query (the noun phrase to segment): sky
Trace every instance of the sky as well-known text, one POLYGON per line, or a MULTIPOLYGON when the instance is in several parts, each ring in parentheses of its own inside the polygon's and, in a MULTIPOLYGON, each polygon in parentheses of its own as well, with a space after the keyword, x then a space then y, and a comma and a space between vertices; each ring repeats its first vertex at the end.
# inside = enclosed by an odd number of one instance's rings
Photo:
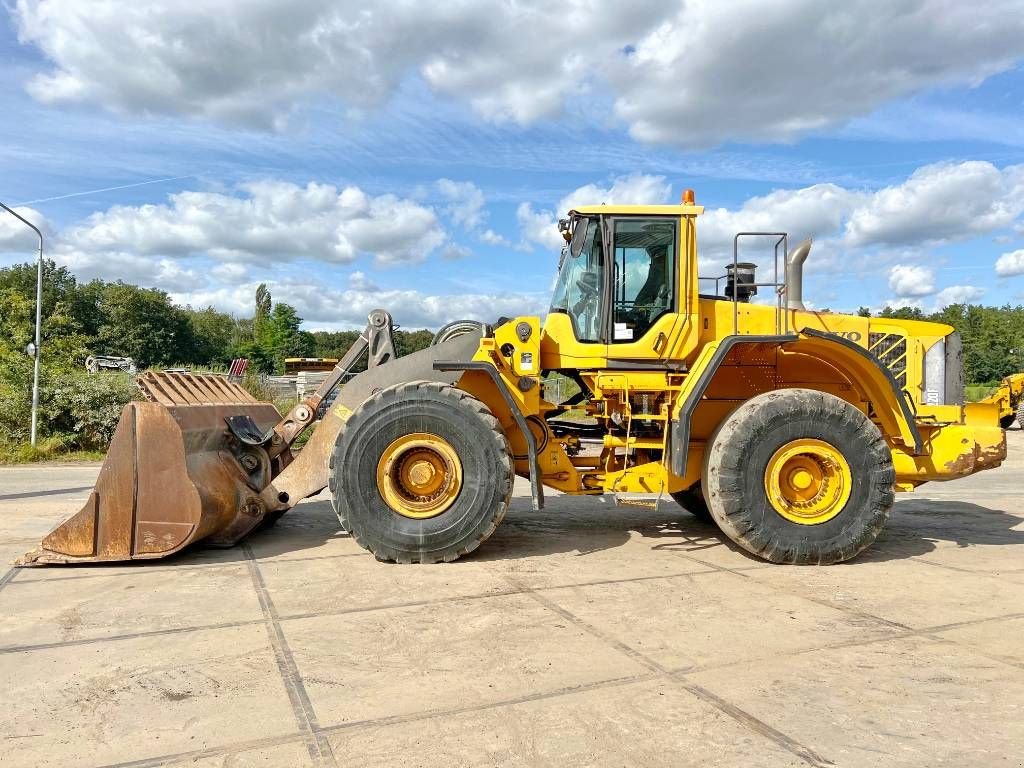
MULTIPOLYGON (((697 224, 700 273, 720 275, 737 230, 778 230, 815 241, 805 272, 805 299, 815 308, 914 306, 930 311, 951 303, 1024 304, 1024 0, 993 0, 980 4, 925 0, 825 3, 813 0, 570 1, 554 7, 538 0, 410 0, 378 5, 337 0, 124 0, 9 0, 0 10, 0 59, 6 63, 0 89, 0 198, 44 229, 46 254, 84 279, 122 280, 166 290, 177 302, 251 316, 256 285, 265 281, 276 299, 296 306, 308 330, 362 327, 368 311, 382 306, 407 328, 545 312, 561 248, 556 220, 575 204, 675 203, 687 187, 707 209, 697 224)), ((13 217, 0 217, 0 267, 33 258, 33 239, 13 217)), ((770 268, 769 252, 752 246, 740 256, 770 268)))

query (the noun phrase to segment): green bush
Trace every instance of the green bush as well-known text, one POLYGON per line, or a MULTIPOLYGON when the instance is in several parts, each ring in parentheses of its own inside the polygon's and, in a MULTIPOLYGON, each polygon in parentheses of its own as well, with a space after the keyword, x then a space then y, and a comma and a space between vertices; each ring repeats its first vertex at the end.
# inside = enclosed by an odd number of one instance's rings
MULTIPOLYGON (((109 373, 90 375, 84 371, 44 369, 41 376, 38 428, 40 438, 59 438, 50 448, 53 453, 58 447, 64 450, 105 450, 111 439, 123 407, 138 395, 133 378, 126 374, 109 373)), ((10 447, 28 442, 30 434, 31 400, 31 377, 20 371, 9 371, 0 383, 0 443, 10 447)))
POLYGON ((48 423, 47 433, 66 433, 73 436, 73 448, 80 450, 105 449, 111 440, 122 410, 127 403, 139 396, 133 377, 127 374, 113 373, 91 374, 75 371, 62 374, 50 385, 45 410, 41 411, 48 423))

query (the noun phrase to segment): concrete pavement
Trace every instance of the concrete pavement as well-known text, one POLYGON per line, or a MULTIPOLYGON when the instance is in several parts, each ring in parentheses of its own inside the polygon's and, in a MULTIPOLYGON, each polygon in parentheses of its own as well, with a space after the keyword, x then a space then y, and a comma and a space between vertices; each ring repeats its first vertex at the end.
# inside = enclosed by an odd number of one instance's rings
MULTIPOLYGON (((0 711, 0 765, 19 766, 601 765, 1024 766, 1024 457, 1024 433, 1012 431, 1009 461, 998 470, 898 497, 887 530, 873 548, 852 563, 823 568, 770 566, 750 558, 666 499, 656 510, 552 495, 544 512, 532 512, 523 484, 506 521, 476 555, 446 566, 381 565, 341 533, 325 496, 302 504, 279 523, 232 550, 194 550, 170 561, 142 565, 0 570, 0 671, 5 706, 0 711)), ((84 501, 97 466, 0 468, 0 557, 9 562, 84 501)))

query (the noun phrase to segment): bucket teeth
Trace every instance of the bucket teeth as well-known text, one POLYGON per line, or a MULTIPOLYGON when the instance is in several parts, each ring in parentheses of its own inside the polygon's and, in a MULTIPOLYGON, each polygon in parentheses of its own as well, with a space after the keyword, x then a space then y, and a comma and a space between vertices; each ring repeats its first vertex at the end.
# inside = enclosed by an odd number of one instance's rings
POLYGON ((137 377, 136 381, 144 396, 149 400, 165 406, 204 405, 214 404, 221 405, 250 405, 258 402, 255 398, 239 385, 221 376, 196 374, 148 371, 137 377))

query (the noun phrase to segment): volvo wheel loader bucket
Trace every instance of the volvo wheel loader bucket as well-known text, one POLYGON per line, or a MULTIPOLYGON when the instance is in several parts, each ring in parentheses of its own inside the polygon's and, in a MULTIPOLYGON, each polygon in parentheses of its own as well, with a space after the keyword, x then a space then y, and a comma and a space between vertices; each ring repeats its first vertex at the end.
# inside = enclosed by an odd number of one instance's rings
POLYGON ((150 372, 139 378, 140 386, 151 402, 134 402, 125 406, 94 488, 83 508, 44 537, 41 548, 22 557, 20 564, 69 563, 161 558, 201 540, 216 546, 231 546, 261 522, 266 512, 258 493, 290 458, 288 451, 271 461, 263 450, 242 444, 227 430, 226 417, 248 416, 261 431, 269 430, 281 417, 272 404, 258 402, 242 388, 220 377, 150 372))

